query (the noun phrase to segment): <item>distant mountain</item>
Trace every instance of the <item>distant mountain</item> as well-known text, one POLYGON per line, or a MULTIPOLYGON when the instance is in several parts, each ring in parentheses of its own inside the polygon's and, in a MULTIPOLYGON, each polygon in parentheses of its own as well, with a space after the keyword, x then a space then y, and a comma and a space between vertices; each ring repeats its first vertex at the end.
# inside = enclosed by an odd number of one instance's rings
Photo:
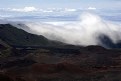
POLYGON ((31 34, 21 29, 19 29, 9 24, 0 24, 0 39, 4 41, 10 45, 17 45, 26 46, 24 45, 29 46, 37 46, 41 45, 48 46, 58 45, 62 44, 62 43, 54 41, 49 40, 43 36, 39 35, 31 34))
POLYGON ((106 48, 121 48, 121 40, 116 43, 114 43, 111 39, 111 38, 104 34, 100 34, 99 38, 98 36, 99 43, 97 44, 106 48))

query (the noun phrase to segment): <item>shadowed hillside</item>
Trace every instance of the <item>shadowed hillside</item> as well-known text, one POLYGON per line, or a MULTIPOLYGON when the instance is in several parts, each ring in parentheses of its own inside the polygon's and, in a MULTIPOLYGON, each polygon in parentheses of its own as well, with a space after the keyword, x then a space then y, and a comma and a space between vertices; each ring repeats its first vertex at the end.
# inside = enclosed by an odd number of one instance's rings
MULTIPOLYGON (((121 81, 121 49, 107 49, 103 47, 99 46, 89 46, 85 47, 69 45, 66 45, 59 42, 51 41, 42 36, 38 36, 33 34, 28 33, 20 29, 18 29, 8 24, 4 24, 6 25, 0 25, 0 81, 121 81)), ((102 42, 107 44, 108 40, 107 42, 108 39, 102 38, 102 40, 106 39, 102 42)), ((108 43, 109 45, 111 44, 112 46, 112 43, 108 43)))
POLYGON ((18 45, 23 46, 37 46, 42 45, 46 46, 47 44, 47 46, 52 45, 58 45, 62 43, 52 41, 45 38, 45 37, 38 35, 40 36, 28 33, 21 29, 19 29, 9 24, 0 24, 0 39, 1 39, 11 45, 16 45, 20 46, 18 45))

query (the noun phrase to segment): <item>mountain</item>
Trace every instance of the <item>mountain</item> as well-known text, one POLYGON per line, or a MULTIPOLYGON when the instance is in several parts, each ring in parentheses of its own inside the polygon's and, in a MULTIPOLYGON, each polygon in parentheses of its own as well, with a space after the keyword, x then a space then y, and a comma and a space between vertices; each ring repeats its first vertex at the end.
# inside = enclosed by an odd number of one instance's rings
POLYGON ((102 46, 106 48, 121 48, 121 40, 116 43, 113 42, 110 37, 104 34, 100 34, 98 38, 98 45, 102 46))
POLYGON ((21 29, 19 29, 9 24, 0 24, 0 39, 4 41, 10 45, 15 45, 20 46, 18 45, 23 46, 39 46, 40 45, 45 46, 58 45, 62 44, 62 43, 49 40, 43 36, 39 35, 31 34, 21 29))
MULTIPOLYGON (((0 27, 0 81, 121 81, 121 76, 120 78, 121 72, 121 49, 107 49, 103 47, 99 46, 91 46, 83 47, 70 45, 66 45, 62 43, 49 40, 44 37, 40 35, 40 36, 28 33, 21 29, 15 27, 9 24, 1 24, 0 27), (23 48, 26 47, 37 47, 36 49, 28 48, 23 48), (21 47, 21 49, 15 48, 12 47, 15 46, 21 47)), ((101 44, 107 44, 107 46, 114 46, 110 39, 108 41, 108 39, 107 35, 106 37, 102 35, 102 37, 100 37, 101 41, 101 44)))

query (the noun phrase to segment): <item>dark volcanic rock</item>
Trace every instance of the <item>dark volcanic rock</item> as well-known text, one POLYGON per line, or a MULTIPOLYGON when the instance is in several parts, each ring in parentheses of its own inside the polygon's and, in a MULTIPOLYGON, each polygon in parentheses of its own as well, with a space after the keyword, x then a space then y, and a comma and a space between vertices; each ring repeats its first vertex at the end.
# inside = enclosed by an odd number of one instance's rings
POLYGON ((62 43, 49 40, 43 36, 39 35, 31 34, 21 29, 19 29, 9 24, 0 24, 0 39, 1 39, 6 42, 10 45, 25 46, 34 46, 45 45, 43 46, 48 45, 46 46, 53 45, 61 45, 62 43))
POLYGON ((0 81, 15 81, 13 79, 6 75, 0 74, 0 81))
POLYGON ((1 69, 5 68, 3 69, 7 68, 16 67, 16 66, 21 67, 26 67, 31 65, 35 63, 36 63, 36 62, 30 59, 26 59, 20 60, 22 59, 16 59, 18 60, 11 61, 5 62, 7 63, 2 63, 1 65, 1 69))
POLYGON ((116 43, 113 42, 110 37, 106 36, 108 35, 101 34, 98 38, 99 43, 98 41, 99 45, 103 46, 107 48, 121 48, 121 40, 116 43))
POLYGON ((7 48, 1 44, 0 45, 0 49, 4 50, 5 49, 7 48))

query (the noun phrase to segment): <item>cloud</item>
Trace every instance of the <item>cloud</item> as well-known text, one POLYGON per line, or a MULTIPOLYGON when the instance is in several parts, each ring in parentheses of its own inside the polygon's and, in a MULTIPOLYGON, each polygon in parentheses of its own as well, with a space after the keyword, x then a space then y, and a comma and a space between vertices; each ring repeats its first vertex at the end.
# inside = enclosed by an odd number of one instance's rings
POLYGON ((24 12, 31 12, 39 10, 38 9, 34 7, 25 7, 23 8, 18 8, 8 9, 11 11, 24 12))
POLYGON ((86 9, 91 10, 96 10, 96 8, 94 7, 89 7, 86 9))
POLYGON ((111 39, 114 44, 120 41, 121 41, 121 25, 119 24, 114 24, 108 21, 104 20, 99 16, 95 14, 89 13, 83 13, 82 15, 81 13, 80 20, 74 23, 65 24, 61 25, 56 25, 43 23, 37 22, 33 22, 33 23, 31 22, 25 23, 26 26, 19 27, 31 33, 32 33, 45 36, 46 37, 49 39, 53 40, 57 40, 65 43, 76 45, 81 45, 85 46, 92 45, 96 45, 100 44, 100 40, 99 39, 100 35, 102 35, 102 34, 107 36, 111 39))
POLYGON ((65 12, 69 12, 67 13, 74 12, 80 11, 81 13, 81 10, 87 10, 87 9, 91 10, 95 10, 97 8, 92 7, 81 9, 83 8, 47 8, 43 9, 41 8, 37 8, 32 6, 28 7, 30 6, 22 8, 0 8, 0 11, 5 12, 3 11, 14 12, 33 12, 44 13, 48 13, 59 12, 63 12, 61 13, 65 12))
POLYGON ((65 11, 68 12, 74 12, 78 10, 75 9, 65 8, 65 11))
POLYGON ((52 10, 41 10, 41 12, 48 13, 50 13, 54 11, 52 10))

